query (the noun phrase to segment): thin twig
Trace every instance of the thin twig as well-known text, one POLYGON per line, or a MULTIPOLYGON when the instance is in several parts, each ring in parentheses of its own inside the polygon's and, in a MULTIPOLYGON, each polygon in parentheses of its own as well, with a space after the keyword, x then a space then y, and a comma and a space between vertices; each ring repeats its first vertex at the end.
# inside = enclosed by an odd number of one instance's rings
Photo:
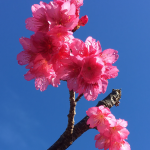
POLYGON ((84 94, 80 94, 76 99, 75 102, 78 102, 81 98, 83 95, 84 94))
MULTIPOLYGON (((69 90, 70 96, 70 108, 68 116, 68 125, 66 129, 66 131, 69 135, 70 134, 72 140, 73 136, 72 138, 74 126, 75 120, 74 122, 74 117, 76 113, 75 110, 76 105, 75 98, 75 93, 72 89, 70 92, 69 90)), ((70 143, 71 145, 73 141, 70 141, 70 143)))

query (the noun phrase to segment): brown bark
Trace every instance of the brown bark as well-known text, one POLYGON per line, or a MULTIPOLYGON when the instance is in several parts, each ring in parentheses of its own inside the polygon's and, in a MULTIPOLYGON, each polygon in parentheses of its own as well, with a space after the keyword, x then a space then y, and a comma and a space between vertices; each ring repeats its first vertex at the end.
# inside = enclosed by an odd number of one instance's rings
MULTIPOLYGON (((66 130, 60 137, 48 150, 64 150, 68 148, 72 143, 73 142, 85 132, 89 129, 91 129, 86 123, 88 118, 90 117, 86 116, 83 119, 74 126, 72 127, 75 127, 70 129, 73 129, 73 133, 72 134, 72 130, 69 129, 69 131, 66 127, 66 130)), ((101 105, 105 105, 103 106, 110 108, 114 106, 115 104, 115 106, 119 106, 119 101, 121 98, 121 90, 119 89, 113 89, 111 93, 105 98, 101 101, 100 100, 96 106, 97 106, 97 107, 101 105)), ((71 98, 71 93, 70 96, 71 98)), ((69 120, 68 121, 69 123, 69 120)))

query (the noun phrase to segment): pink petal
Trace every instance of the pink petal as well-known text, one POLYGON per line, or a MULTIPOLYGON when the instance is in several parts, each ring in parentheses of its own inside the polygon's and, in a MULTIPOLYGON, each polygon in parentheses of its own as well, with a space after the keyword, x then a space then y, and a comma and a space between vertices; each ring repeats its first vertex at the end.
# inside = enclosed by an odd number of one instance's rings
POLYGON ((110 138, 107 137, 102 134, 99 134, 95 136, 94 140, 96 140, 95 147, 99 149, 103 149, 104 147, 104 150, 108 149, 110 146, 110 138))
POLYGON ((71 0, 71 2, 75 4, 78 8, 83 5, 83 0, 71 0))
POLYGON ((31 74, 31 72, 29 70, 24 76, 24 78, 28 81, 29 81, 35 78, 35 75, 31 74))
POLYGON ((86 23, 87 25, 88 20, 88 16, 86 15, 84 16, 82 16, 79 20, 78 25, 81 26, 85 26, 86 23))
POLYGON ((109 125, 110 127, 114 127, 116 125, 117 121, 114 115, 110 113, 106 118, 109 123, 109 125))
POLYGON ((101 80, 102 84, 102 93, 105 93, 108 85, 108 81, 106 80, 101 79, 103 80, 101 80))
POLYGON ((97 121, 94 117, 90 117, 87 121, 87 124, 90 124, 90 127, 93 128, 97 126, 98 120, 97 121))
POLYGON ((37 19, 39 19, 43 17, 44 15, 45 17, 45 9, 39 5, 37 4, 33 4, 35 5, 32 5, 31 9, 33 14, 33 18, 34 17, 37 19))
POLYGON ((76 6, 73 4, 71 4, 70 9, 68 13, 68 15, 75 15, 76 10, 76 6))
POLYGON ((130 145, 128 142, 124 141, 124 144, 121 145, 120 150, 131 150, 130 145))
POLYGON ((86 87, 85 88, 84 95, 85 99, 89 100, 88 101, 92 100, 93 101, 97 99, 99 92, 99 87, 96 85, 91 85, 93 84, 90 85, 86 87))
POLYGON ((100 110, 100 112, 101 112, 106 115, 107 115, 111 114, 110 109, 106 107, 102 106, 100 106, 99 105, 98 110, 100 110))
POLYGON ((108 79, 117 77, 118 75, 119 70, 118 69, 116 66, 109 66, 107 67, 106 65, 106 75, 107 77, 106 78, 108 79))
MULTIPOLYGON (((64 25, 67 29, 68 27, 68 30, 72 30, 77 26, 79 19, 79 17, 71 16, 70 17, 71 17, 70 20, 67 21, 67 23, 64 19, 64 25)), ((69 16, 66 17, 68 18, 69 16)))
POLYGON ((98 123, 97 128, 100 133, 104 133, 107 128, 109 128, 109 124, 106 124, 106 122, 104 123, 99 124, 98 123))
POLYGON ((110 147, 109 150, 131 150, 129 143, 128 143, 124 140, 120 140, 122 141, 118 141, 112 142, 110 147))
POLYGON ((119 52, 113 49, 107 49, 103 51, 100 55, 106 63, 108 63, 112 64, 116 62, 119 56, 118 53, 119 52))
POLYGON ((69 14, 68 13, 70 9, 70 2, 68 1, 66 2, 64 2, 61 6, 61 10, 59 10, 65 14, 69 14))
POLYGON ((79 39, 75 39, 77 38, 73 39, 71 44, 70 47, 71 51, 72 49, 72 53, 74 56, 79 55, 84 56, 85 55, 89 55, 87 54, 89 53, 85 54, 85 48, 84 50, 85 45, 84 42, 79 39))
POLYGON ((99 41, 95 42, 97 41, 90 36, 86 39, 85 44, 89 51, 90 56, 92 54, 98 55, 96 54, 98 54, 102 51, 101 46, 99 41))
POLYGON ((34 4, 33 6, 32 4, 31 10, 33 14, 36 13, 37 10, 41 8, 42 7, 38 4, 34 4))
POLYGON ((119 133, 121 138, 123 139, 127 139, 128 135, 129 135, 129 131, 125 128, 121 129, 119 132, 118 130, 119 133))
POLYGON ((25 65, 29 63, 31 57, 32 56, 27 53, 29 52, 24 51, 20 52, 17 56, 18 64, 21 65, 25 65))
POLYGON ((35 81, 35 86, 36 90, 40 89, 40 91, 43 91, 47 89, 47 87, 49 84, 48 80, 44 77, 40 77, 42 78, 36 78, 35 81))
POLYGON ((53 2, 50 2, 50 3, 46 5, 46 9, 47 15, 50 20, 51 23, 52 20, 55 21, 52 19, 59 20, 60 16, 60 7, 57 3, 53 2))
POLYGON ((23 47, 24 50, 27 51, 37 52, 36 48, 35 47, 32 42, 32 40, 28 38, 23 37, 19 39, 19 41, 23 47))
POLYGON ((98 140, 101 136, 101 134, 97 134, 94 139, 94 140, 98 140))
POLYGON ((103 74, 105 69, 103 61, 100 59, 98 58, 100 57, 94 57, 93 55, 89 57, 87 57, 84 59, 84 63, 81 71, 81 74, 85 81, 89 83, 93 83, 93 84, 98 82, 101 78, 101 74, 103 74))
POLYGON ((98 107, 93 107, 89 108, 86 112, 86 114, 90 117, 92 115, 96 115, 97 113, 97 111, 98 107))
POLYGON ((67 85, 69 89, 70 90, 74 90, 75 92, 78 88, 77 79, 75 78, 69 78, 71 79, 67 80, 67 85))
POLYGON ((26 24, 26 28, 29 30, 36 32, 48 32, 49 28, 49 24, 46 19, 47 18, 42 18, 42 20, 39 20, 35 18, 31 17, 29 18, 27 18, 25 22, 26 24))
POLYGON ((123 119, 118 119, 117 121, 117 125, 121 126, 122 127, 127 127, 128 123, 128 122, 123 119))

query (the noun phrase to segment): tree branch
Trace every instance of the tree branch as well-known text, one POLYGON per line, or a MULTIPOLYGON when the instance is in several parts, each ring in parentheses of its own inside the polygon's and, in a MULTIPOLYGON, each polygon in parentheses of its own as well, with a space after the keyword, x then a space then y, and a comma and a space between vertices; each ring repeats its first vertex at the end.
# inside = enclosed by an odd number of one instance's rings
MULTIPOLYGON (((73 135, 70 133, 70 135, 67 135, 65 134, 66 130, 60 137, 48 150, 64 150, 68 148, 72 143, 73 142, 85 132, 89 129, 92 129, 88 127, 90 126, 86 124, 87 121, 89 117, 87 116, 86 115, 83 119, 74 126, 73 135)), ((117 89, 113 89, 111 93, 105 98, 101 101, 100 100, 96 106, 97 106, 97 107, 101 105, 103 105, 109 108, 113 107, 115 104, 115 106, 119 106, 119 101, 121 98, 121 90, 117 89)))

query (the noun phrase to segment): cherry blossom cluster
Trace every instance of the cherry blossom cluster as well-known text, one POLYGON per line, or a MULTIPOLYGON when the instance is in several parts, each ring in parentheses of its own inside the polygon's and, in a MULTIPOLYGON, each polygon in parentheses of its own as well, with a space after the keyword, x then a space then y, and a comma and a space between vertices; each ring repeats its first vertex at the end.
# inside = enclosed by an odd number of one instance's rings
POLYGON ((87 110, 86 113, 89 117, 88 121, 87 119, 87 124, 91 126, 88 126, 92 128, 97 128, 97 129, 100 133, 95 136, 96 143, 95 144, 96 148, 101 149, 108 150, 106 149, 113 150, 131 150, 130 145, 124 140, 128 138, 129 132, 126 128, 127 126, 127 121, 120 119, 117 120, 114 115, 110 112, 109 108, 102 106, 98 106, 100 107, 92 107, 87 110))
POLYGON ((48 85, 51 85, 55 87, 59 85, 61 80, 66 81, 68 86, 69 90, 73 90, 80 95, 82 93, 87 100, 94 100, 97 98, 98 94, 105 93, 108 83, 108 79, 117 77, 119 71, 116 66, 112 66, 118 60, 118 52, 113 49, 106 49, 103 52, 99 41, 97 41, 91 37, 88 37, 84 43, 81 39, 74 38, 73 34, 80 26, 84 26, 88 21, 88 17, 85 15, 79 19, 80 8, 83 4, 83 0, 54 0, 48 3, 46 3, 41 1, 40 4, 34 4, 31 8, 33 17, 27 18, 25 22, 26 22, 26 28, 30 30, 36 32, 29 38, 23 37, 19 39, 20 42, 24 50, 17 55, 18 65, 26 65, 26 69, 29 69, 27 73, 24 76, 27 81, 35 79, 35 88, 42 91, 46 90, 48 85))

